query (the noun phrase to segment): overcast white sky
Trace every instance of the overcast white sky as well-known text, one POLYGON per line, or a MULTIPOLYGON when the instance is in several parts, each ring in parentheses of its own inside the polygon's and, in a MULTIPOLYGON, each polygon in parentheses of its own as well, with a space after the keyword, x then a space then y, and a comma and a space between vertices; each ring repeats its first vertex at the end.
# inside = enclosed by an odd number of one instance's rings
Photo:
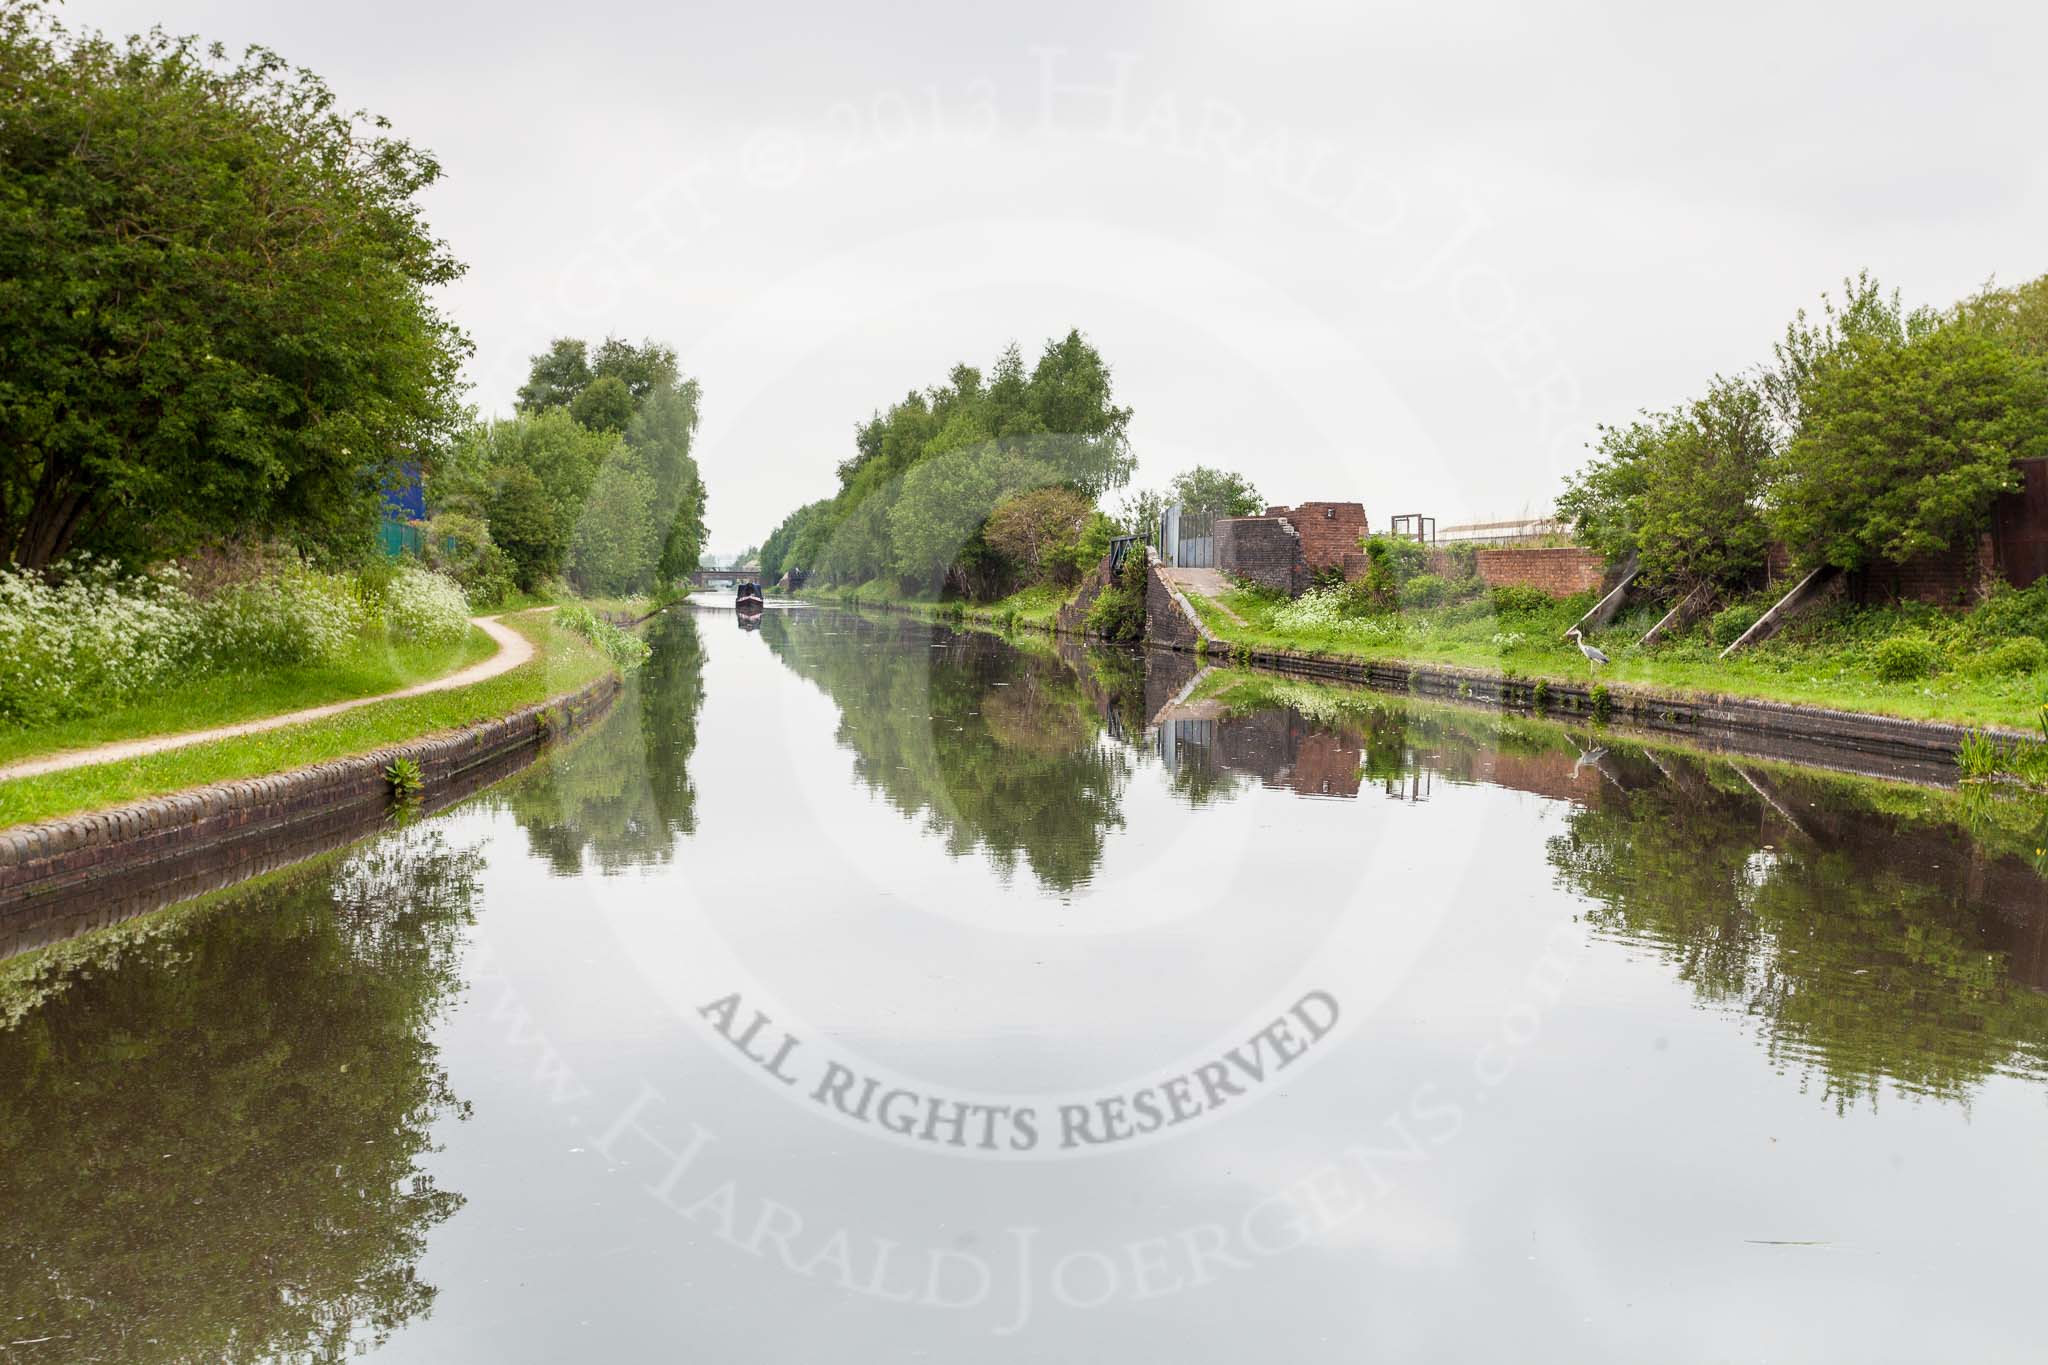
POLYGON ((71 0, 67 21, 125 31, 150 25, 274 47, 440 156, 448 175, 429 200, 433 224, 471 269, 446 302, 477 343, 474 401, 504 411, 529 357, 555 335, 657 337, 673 343, 706 392, 701 459, 719 551, 758 541, 796 503, 827 494, 858 419, 949 369, 1079 326, 1112 363, 1147 485, 1199 461, 1245 470, 1272 501, 1357 498, 1376 527, 1403 510, 1455 521, 1542 512, 1598 422, 1684 399, 1709 375, 1761 361, 1794 310, 1861 265, 1926 303, 2048 271, 2038 71, 2048 18, 2043 5, 1337 4, 730 5, 468 3, 71 0))

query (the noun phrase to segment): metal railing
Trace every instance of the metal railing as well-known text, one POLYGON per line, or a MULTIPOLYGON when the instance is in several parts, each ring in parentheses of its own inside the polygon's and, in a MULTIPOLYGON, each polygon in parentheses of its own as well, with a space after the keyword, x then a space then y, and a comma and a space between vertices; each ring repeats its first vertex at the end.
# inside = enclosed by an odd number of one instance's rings
POLYGON ((1109 546, 1109 563, 1110 573, 1113 578, 1120 574, 1125 558, 1135 545, 1141 544, 1138 536, 1120 536, 1112 539, 1109 546))

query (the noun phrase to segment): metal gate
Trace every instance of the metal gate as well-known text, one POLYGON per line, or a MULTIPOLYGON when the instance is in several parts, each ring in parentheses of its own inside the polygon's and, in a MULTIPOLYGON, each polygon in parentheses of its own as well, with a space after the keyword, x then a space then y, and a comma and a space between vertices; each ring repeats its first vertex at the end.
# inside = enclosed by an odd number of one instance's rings
POLYGON ((1169 565, 1188 568, 1216 566, 1216 549, 1214 531, 1214 513, 1190 513, 1175 505, 1166 510, 1161 519, 1159 548, 1162 562, 1169 565))

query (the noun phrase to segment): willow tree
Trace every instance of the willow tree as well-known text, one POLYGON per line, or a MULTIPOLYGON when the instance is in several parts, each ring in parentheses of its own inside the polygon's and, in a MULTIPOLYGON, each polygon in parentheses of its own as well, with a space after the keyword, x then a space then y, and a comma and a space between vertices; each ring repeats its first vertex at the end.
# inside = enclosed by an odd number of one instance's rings
POLYGON ((260 47, 231 62, 219 47, 157 31, 120 41, 63 28, 37 4, 0 0, 0 85, 8 92, 0 129, 0 548, 18 564, 43 568, 80 549, 139 559, 250 530, 332 547, 367 547, 382 480, 397 461, 437 445, 451 424, 466 341, 431 297, 462 269, 424 224, 419 196, 441 173, 431 155, 387 133, 383 121, 340 110, 324 82, 260 47))

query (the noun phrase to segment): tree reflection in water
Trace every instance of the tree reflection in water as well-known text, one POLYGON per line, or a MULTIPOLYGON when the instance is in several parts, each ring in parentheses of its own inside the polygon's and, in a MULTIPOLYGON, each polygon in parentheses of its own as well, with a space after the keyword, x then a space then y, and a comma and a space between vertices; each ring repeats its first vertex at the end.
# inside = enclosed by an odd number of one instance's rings
POLYGON ((0 1317, 8 1340, 50 1339, 10 1353, 9 1359, 157 1361, 336 1360, 429 1309, 437 1291, 413 1271, 429 1232, 463 1203, 416 1168, 437 1120, 462 1113, 428 1034, 456 992, 458 941, 472 911, 481 859, 426 827, 382 839, 355 853, 9 963, 0 992, 0 1208, 0 1317))
POLYGON ((1556 725, 1256 675, 1222 676, 1204 691, 1214 759, 1304 795, 1352 795, 1364 781, 1405 800, 1438 780, 1510 787, 1570 803, 1566 832, 1549 841, 1548 858, 1566 887, 1590 902, 1586 918, 1605 937, 1654 949, 1706 1003, 1758 1021, 1772 1064, 1814 1079, 1837 1108, 1875 1100, 1887 1079, 1900 1091, 1958 1100, 1994 1072, 2048 1073, 2048 886, 2031 856, 2047 832, 2037 805, 1719 760, 1571 731, 1556 725), (1342 769, 1355 759, 1356 775, 1347 792, 1342 769))
POLYGON ((1836 1105, 1876 1101, 1880 1085, 1957 1100, 1994 1072, 2048 1072, 2048 887, 2031 857, 2046 835, 2040 810, 1942 792, 1720 761, 1528 719, 1265 675, 1215 670, 1187 695, 1185 662, 961 633, 910 621, 839 617, 766 623, 762 633, 787 665, 822 688, 841 708, 840 736, 862 780, 904 812, 921 815, 957 855, 979 849, 1007 871, 1020 856, 1045 886, 1066 891, 1094 873, 1140 755, 1158 759, 1169 788, 1194 807, 1233 798, 1249 783, 1307 798, 1428 800, 1439 788, 1481 784, 1529 792, 1568 805, 1567 831, 1550 842, 1548 860, 1600 935, 1653 949, 1706 1003, 1756 1021, 1772 1064, 1813 1079, 1836 1105))
POLYGON ((689 771, 703 696, 703 650, 697 621, 688 611, 666 611, 649 622, 645 636, 653 651, 647 662, 629 676, 617 709, 590 733, 553 753, 504 789, 504 799, 535 849, 558 875, 576 875, 589 855, 602 872, 668 861, 680 836, 694 831, 696 793, 689 771))
POLYGON ((820 688, 841 710, 837 741, 853 754, 857 779, 907 815, 919 816, 955 857, 978 851, 1009 876, 1020 859, 1043 886, 1062 893, 1088 881, 1100 864, 1108 831, 1122 827, 1120 798, 1133 766, 1130 751, 1103 738, 1110 723, 1081 676, 1049 646, 1024 650, 988 634, 955 632, 902 618, 879 621, 853 616, 796 620, 771 612, 760 635, 785 665, 820 688))

